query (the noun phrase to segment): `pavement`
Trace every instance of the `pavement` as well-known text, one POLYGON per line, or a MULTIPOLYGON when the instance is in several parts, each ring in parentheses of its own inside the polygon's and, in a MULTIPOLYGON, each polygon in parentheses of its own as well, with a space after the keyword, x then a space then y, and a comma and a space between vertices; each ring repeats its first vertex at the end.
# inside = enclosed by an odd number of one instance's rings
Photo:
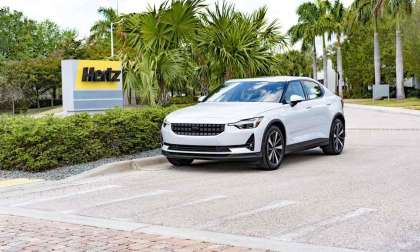
POLYGON ((121 236, 127 237, 120 241, 129 250, 127 239, 136 238, 151 246, 150 235, 159 240, 152 244, 157 247, 138 248, 137 251, 209 251, 213 251, 255 249, 260 250, 312 252, 317 251, 343 252, 356 251, 420 251, 420 117, 412 114, 353 106, 345 106, 347 135, 345 151, 339 156, 324 156, 319 148, 287 156, 279 170, 267 172, 257 170, 251 165, 245 163, 197 162, 190 167, 173 167, 167 163, 149 166, 145 169, 77 180, 38 183, 31 185, 0 188, 0 250, 11 251, 20 250, 22 244, 29 246, 43 246, 41 251, 53 249, 44 239, 46 233, 51 235, 55 246, 63 246, 72 251, 113 250, 107 244, 121 236), (95 245, 73 247, 69 246, 84 238, 81 234, 94 233, 87 238, 95 245), (180 249, 175 241, 207 244, 202 248, 185 246, 180 249), (12 235, 7 236, 4 230, 10 227, 12 235), (66 231, 56 231, 63 225, 66 231))
POLYGON ((205 242, 174 238, 137 232, 131 232, 71 224, 59 222, 37 220, 37 219, 0 215, 0 245, 1 251, 60 251, 64 252, 83 251, 140 251, 144 252, 155 251, 205 251, 242 252, 257 252, 262 250, 257 250, 205 242))

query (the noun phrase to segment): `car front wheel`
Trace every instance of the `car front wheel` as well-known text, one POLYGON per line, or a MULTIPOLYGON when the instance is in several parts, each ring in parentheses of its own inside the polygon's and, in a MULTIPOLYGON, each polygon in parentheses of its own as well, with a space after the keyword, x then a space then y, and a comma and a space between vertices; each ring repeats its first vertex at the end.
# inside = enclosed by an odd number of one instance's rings
POLYGON ((194 159, 183 159, 171 158, 167 158, 167 159, 172 165, 177 166, 187 166, 192 164, 193 160, 194 159))
POLYGON ((336 118, 333 122, 331 126, 329 140, 329 144, 325 146, 322 146, 321 148, 325 154, 330 155, 340 155, 344 148, 345 136, 345 127, 344 122, 340 119, 336 118))
POLYGON ((258 165, 259 168, 263 170, 275 170, 279 168, 283 159, 285 151, 284 144, 284 137, 282 131, 276 126, 271 126, 266 133, 263 138, 262 145, 261 149, 262 155, 261 159, 258 165))

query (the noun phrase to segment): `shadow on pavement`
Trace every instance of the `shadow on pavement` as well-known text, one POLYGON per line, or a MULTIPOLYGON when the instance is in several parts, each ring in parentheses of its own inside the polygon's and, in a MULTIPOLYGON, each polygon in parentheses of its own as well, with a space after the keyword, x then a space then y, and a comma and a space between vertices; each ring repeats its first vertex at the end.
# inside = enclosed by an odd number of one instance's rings
MULTIPOLYGON (((191 166, 170 167, 172 169, 180 171, 197 172, 220 173, 227 173, 238 172, 242 173, 259 172, 263 171, 258 169, 256 163, 251 162, 225 161, 203 161, 199 160, 194 162, 191 166)), ((292 165, 298 165, 301 163, 311 162, 311 160, 316 159, 323 157, 326 157, 321 150, 318 148, 290 154, 286 156, 279 170, 288 169, 288 166, 292 165)))

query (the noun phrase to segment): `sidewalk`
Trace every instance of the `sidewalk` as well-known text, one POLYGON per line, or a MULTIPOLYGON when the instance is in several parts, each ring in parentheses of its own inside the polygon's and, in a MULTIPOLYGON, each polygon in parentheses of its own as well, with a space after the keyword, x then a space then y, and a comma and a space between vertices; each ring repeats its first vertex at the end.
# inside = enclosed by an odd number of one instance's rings
POLYGON ((116 251, 120 252, 129 251, 139 251, 143 252, 156 251, 204 251, 208 252, 213 251, 231 252, 248 251, 263 251, 244 248, 198 241, 153 235, 136 232, 119 231, 115 230, 57 222, 41 220, 24 217, 18 217, 6 215, 0 215, 0 251, 5 251, 9 252, 16 251, 108 251, 116 251))
POLYGON ((362 105, 349 103, 345 103, 344 108, 345 109, 346 107, 360 109, 364 109, 382 112, 398 114, 403 114, 415 116, 419 116, 420 118, 420 110, 416 110, 400 108, 396 107, 389 107, 370 105, 362 105))

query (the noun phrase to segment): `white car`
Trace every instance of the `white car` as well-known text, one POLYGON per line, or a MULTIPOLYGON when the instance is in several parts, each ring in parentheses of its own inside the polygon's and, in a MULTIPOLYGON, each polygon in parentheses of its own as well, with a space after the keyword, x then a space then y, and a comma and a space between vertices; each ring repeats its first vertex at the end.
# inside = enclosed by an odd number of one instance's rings
POLYGON ((162 145, 162 152, 167 158, 169 162, 176 166, 190 165, 194 159, 203 160, 241 160, 256 161, 259 168, 266 170, 278 169, 286 153, 319 147, 328 155, 338 155, 343 151, 345 138, 345 123, 342 99, 335 95, 321 84, 312 79, 303 77, 268 77, 264 78, 230 80, 206 97, 196 105, 175 111, 166 117, 161 129, 162 145))

